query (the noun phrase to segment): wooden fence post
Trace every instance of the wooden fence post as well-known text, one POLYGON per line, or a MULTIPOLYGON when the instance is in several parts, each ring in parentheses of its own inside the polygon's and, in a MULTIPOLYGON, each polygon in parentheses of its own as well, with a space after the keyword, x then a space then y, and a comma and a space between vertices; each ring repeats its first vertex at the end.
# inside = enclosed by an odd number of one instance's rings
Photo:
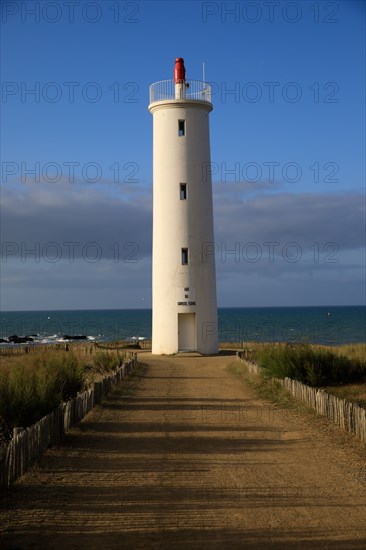
MULTIPOLYGON (((349 402, 344 399, 341 399, 318 388, 314 388, 306 385, 298 381, 287 378, 283 379, 275 379, 274 377, 273 382, 277 381, 297 399, 316 411, 320 415, 324 416, 340 427, 354 434, 364 443, 366 442, 366 410, 355 403, 349 402)), ((249 372, 256 374, 260 374, 261 369, 256 365, 251 364, 243 359, 241 352, 237 352, 238 358, 245 362, 249 372)))
POLYGON ((59 405, 50 413, 28 428, 14 428, 13 437, 9 443, 0 447, 0 488, 7 488, 39 459, 44 451, 50 446, 61 443, 66 430, 80 421, 96 404, 100 403, 102 396, 106 395, 116 383, 128 374, 136 364, 135 353, 128 362, 121 365, 112 375, 108 375, 98 382, 94 382, 92 387, 80 393, 74 398, 59 405))

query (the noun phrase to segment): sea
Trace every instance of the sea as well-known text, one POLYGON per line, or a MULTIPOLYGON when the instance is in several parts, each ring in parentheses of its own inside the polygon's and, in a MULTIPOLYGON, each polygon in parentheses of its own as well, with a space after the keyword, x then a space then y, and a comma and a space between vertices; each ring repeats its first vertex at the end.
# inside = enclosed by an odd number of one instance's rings
MULTIPOLYGON (((284 307, 218 308, 218 325, 220 342, 266 342, 313 343, 334 346, 351 343, 366 343, 366 306, 319 306, 317 307, 284 307)), ((107 342, 125 340, 151 340, 152 309, 115 309, 113 310, 63 310, 2 312, 0 316, 0 338, 4 340, 11 336, 32 336, 34 343, 29 345, 44 344, 65 341, 64 336, 86 336, 89 341, 107 342)), ((0 347, 14 345, 2 341, 0 347)))

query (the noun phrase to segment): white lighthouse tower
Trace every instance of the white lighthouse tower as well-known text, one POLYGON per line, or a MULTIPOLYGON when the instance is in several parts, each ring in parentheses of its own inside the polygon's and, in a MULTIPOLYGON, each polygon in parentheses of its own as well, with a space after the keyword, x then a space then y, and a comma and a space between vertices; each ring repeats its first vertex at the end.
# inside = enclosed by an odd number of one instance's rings
POLYGON ((209 115, 212 109, 210 84, 200 81, 186 81, 183 58, 177 58, 174 71, 174 80, 161 81, 151 85, 149 110, 153 115, 153 305, 152 354, 173 354, 179 351, 195 351, 205 354, 216 354, 218 349, 216 289, 213 225, 212 188, 210 164, 209 115))

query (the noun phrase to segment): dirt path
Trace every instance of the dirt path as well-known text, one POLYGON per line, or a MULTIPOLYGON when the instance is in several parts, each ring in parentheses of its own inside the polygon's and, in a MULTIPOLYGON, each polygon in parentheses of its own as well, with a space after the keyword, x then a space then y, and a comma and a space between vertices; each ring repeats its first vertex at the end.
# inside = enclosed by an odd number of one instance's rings
POLYGON ((67 437, 63 448, 49 450, 40 468, 24 477, 11 493, 1 517, 0 548, 71 548, 104 549, 127 548, 170 548, 317 549, 366 549, 366 513, 365 486, 343 465, 356 459, 352 452, 329 445, 329 437, 315 426, 303 425, 296 414, 278 410, 275 406, 255 397, 252 391, 224 369, 236 358, 225 356, 208 358, 183 355, 163 358, 142 352, 139 358, 149 366, 134 395, 125 397, 117 390, 102 406, 95 409, 67 437))

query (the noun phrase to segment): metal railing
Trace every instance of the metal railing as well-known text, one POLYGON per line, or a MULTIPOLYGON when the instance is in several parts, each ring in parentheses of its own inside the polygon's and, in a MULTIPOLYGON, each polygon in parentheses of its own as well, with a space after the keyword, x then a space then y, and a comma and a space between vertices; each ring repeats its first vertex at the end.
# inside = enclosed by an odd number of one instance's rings
POLYGON ((150 85, 150 103, 166 100, 185 99, 192 101, 193 100, 210 103, 211 105, 211 85, 206 82, 195 80, 189 80, 182 84, 175 84, 175 80, 166 80, 164 81, 160 81, 150 85))

